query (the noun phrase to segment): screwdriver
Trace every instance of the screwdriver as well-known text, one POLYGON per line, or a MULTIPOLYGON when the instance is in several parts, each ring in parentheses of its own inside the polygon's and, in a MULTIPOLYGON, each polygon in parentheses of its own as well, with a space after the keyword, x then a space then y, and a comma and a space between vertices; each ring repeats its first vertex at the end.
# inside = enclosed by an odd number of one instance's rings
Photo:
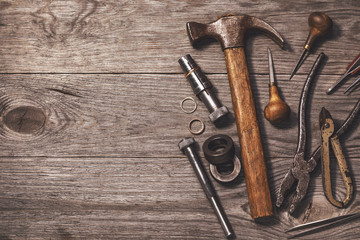
MULTIPOLYGON (((360 69, 360 54, 358 54, 354 59, 348 66, 346 69, 346 72, 342 75, 340 79, 339 79, 327 90, 327 94, 331 94, 342 82, 350 76, 355 75, 360 69)), ((345 93, 349 90, 355 85, 358 80, 354 80, 356 81, 343 93, 345 93)))
POLYGON ((330 17, 324 13, 320 12, 314 12, 310 14, 308 18, 308 22, 310 29, 307 39, 304 46, 304 50, 301 56, 291 74, 289 80, 292 78, 300 67, 305 56, 309 51, 312 45, 317 38, 325 34, 331 29, 332 25, 332 21, 330 17))
POLYGON ((275 83, 275 78, 273 62, 272 55, 270 50, 268 47, 269 74, 269 77, 270 81, 269 85, 270 89, 269 88, 270 95, 269 102, 267 106, 265 107, 264 112, 265 117, 270 123, 275 124, 280 123, 286 120, 287 120, 290 115, 291 111, 289 105, 280 98, 277 87, 275 83))
POLYGON ((345 94, 356 85, 359 83, 360 83, 360 77, 354 81, 344 92, 344 94, 345 94))

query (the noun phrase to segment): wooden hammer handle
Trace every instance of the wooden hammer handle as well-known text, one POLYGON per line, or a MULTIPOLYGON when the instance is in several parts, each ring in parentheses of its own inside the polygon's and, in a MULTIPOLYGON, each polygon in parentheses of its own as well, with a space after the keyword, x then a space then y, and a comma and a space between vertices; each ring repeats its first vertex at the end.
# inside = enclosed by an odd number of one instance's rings
POLYGON ((256 112, 249 76, 245 55, 244 48, 228 48, 224 50, 230 86, 232 96, 232 100, 241 148, 242 160, 245 176, 248 194, 251 215, 254 219, 273 215, 273 208, 267 175, 266 165, 265 164, 263 150, 258 122, 256 116, 256 112))

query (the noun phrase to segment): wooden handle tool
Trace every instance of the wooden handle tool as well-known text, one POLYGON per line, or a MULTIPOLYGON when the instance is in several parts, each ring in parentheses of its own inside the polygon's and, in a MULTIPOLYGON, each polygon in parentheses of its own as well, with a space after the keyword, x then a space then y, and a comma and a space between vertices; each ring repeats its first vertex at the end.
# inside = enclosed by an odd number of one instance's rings
POLYGON ((241 16, 237 15, 226 15, 209 24, 202 24, 193 22, 187 23, 187 28, 190 39, 193 45, 197 44, 202 37, 213 37, 220 42, 225 55, 233 106, 236 119, 236 123, 241 147, 242 161, 248 193, 250 211, 252 218, 257 219, 273 215, 273 206, 271 198, 267 175, 266 164, 264 158, 263 150, 260 132, 256 115, 256 111, 250 81, 244 49, 244 37, 248 29, 255 28, 263 31, 282 47, 284 42, 281 36, 267 23, 257 18, 245 15, 241 16))
POLYGON ((314 12, 309 15, 308 19, 308 23, 310 30, 307 39, 305 43, 303 52, 297 63, 290 76, 289 80, 293 79, 292 78, 300 67, 306 54, 308 53, 313 44, 317 38, 324 35, 329 32, 332 27, 332 21, 330 17, 324 13, 320 12, 314 12))
POLYGON ((269 91, 270 95, 269 102, 265 108, 264 111, 265 118, 271 123, 273 124, 277 124, 281 123, 285 121, 289 118, 291 111, 289 105, 280 98, 277 87, 275 83, 275 77, 272 56, 270 49, 268 48, 269 73, 269 77, 270 81, 269 86, 269 91))

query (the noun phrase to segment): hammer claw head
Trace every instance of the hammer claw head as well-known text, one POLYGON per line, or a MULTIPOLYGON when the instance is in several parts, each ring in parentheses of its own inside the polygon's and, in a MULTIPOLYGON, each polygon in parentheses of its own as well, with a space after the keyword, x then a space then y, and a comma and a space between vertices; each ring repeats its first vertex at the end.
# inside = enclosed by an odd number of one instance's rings
POLYGON ((259 30, 263 32, 269 37, 282 48, 284 47, 284 44, 285 42, 281 35, 270 25, 264 21, 260 19, 255 17, 251 17, 252 19, 252 28, 258 29, 259 30))
POLYGON ((200 40, 206 37, 210 37, 214 38, 219 41, 223 49, 229 48, 244 47, 244 40, 246 32, 250 29, 256 29, 260 30, 266 34, 276 42, 280 47, 284 47, 284 41, 280 34, 272 27, 268 24, 262 20, 258 18, 245 15, 225 15, 217 20, 208 24, 204 24, 193 22, 187 23, 187 29, 190 40, 193 46, 196 46, 200 40))

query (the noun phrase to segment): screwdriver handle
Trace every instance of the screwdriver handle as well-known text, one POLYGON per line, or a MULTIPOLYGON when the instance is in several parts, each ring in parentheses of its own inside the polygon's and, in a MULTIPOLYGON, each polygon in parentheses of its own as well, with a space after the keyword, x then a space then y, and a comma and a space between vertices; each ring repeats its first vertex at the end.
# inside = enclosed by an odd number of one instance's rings
POLYGON ((317 38, 325 34, 331 29, 332 25, 332 21, 330 17, 324 13, 320 12, 314 12, 309 15, 308 22, 310 29, 310 31, 305 44, 304 48, 308 50, 309 50, 312 45, 317 38))
POLYGON ((358 66, 353 70, 350 72, 350 75, 354 75, 356 73, 360 70, 360 65, 358 66))
POLYGON ((356 58, 347 66, 346 70, 348 70, 353 67, 354 64, 359 60, 360 56, 360 54, 358 54, 356 58))
POLYGON ((287 104, 287 103, 282 100, 279 95, 278 90, 275 84, 273 83, 268 86, 270 86, 269 93, 270 91, 270 96, 268 105, 265 107, 264 112, 265 117, 270 123, 274 124, 278 124, 286 121, 289 117, 291 112, 290 108, 287 104))

